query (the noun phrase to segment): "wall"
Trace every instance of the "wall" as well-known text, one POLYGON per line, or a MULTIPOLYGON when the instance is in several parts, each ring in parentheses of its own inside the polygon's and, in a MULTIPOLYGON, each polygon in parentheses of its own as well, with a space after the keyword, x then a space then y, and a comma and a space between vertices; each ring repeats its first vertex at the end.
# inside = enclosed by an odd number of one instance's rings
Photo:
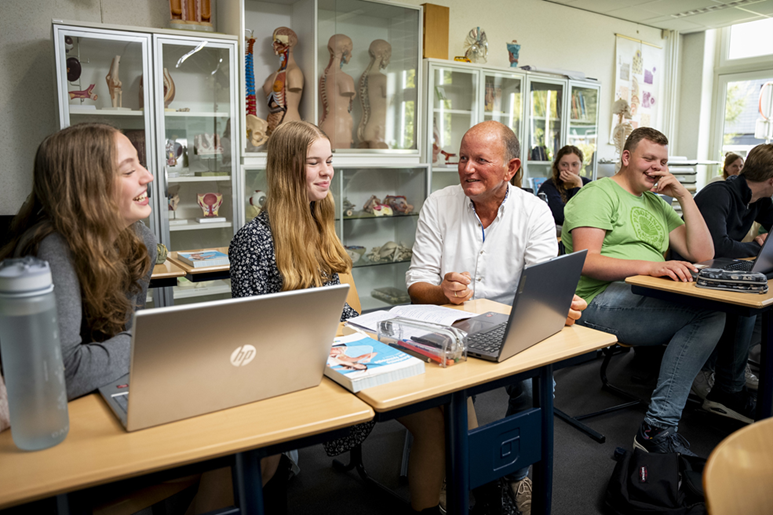
POLYGON ((54 76, 53 48, 51 23, 54 18, 58 19, 160 28, 167 26, 169 5, 165 0, 33 0, 4 1, 0 23, 0 67, 3 79, 0 83, 0 185, 0 215, 11 215, 16 213, 31 189, 32 168, 35 150, 44 137, 57 129, 57 115, 55 109, 56 82, 54 76))

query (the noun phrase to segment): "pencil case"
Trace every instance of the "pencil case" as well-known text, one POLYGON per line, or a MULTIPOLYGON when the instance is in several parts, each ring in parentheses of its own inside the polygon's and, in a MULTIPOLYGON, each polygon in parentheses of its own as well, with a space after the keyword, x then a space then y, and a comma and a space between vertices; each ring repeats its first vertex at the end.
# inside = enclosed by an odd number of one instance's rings
POLYGON ((700 270, 696 278, 696 286, 701 288, 748 293, 764 294, 768 292, 768 285, 766 276, 762 273, 748 272, 743 272, 713 268, 705 268, 700 270))
POLYGON ((427 363, 434 363, 444 368, 466 360, 467 356, 466 347, 466 332, 456 328, 402 317, 397 317, 381 321, 377 325, 378 340, 409 354, 427 363))

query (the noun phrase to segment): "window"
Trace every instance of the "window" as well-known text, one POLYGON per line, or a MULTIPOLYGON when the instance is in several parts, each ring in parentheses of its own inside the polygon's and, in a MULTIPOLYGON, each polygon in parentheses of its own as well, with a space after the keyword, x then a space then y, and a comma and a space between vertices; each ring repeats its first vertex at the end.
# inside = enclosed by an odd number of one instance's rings
POLYGON ((758 108, 761 88, 766 82, 773 81, 773 70, 766 73, 738 74, 721 77, 720 83, 723 88, 725 101, 721 149, 720 156, 714 156, 718 159, 727 152, 732 152, 744 155, 754 146, 765 143, 764 139, 755 139, 755 126, 760 116, 758 108))
POLYGON ((743 59, 768 55, 773 54, 773 18, 761 20, 742 24, 735 25, 730 28, 730 33, 727 60, 743 59))

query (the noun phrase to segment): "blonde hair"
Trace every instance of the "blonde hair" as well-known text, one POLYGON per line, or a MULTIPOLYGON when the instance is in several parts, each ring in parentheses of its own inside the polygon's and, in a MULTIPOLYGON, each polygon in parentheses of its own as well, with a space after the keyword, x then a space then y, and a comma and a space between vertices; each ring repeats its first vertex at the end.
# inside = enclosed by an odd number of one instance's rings
POLYGON ((33 190, 12 222, 10 242, 0 251, 0 259, 14 256, 36 255, 42 240, 51 233, 58 233, 68 245, 80 286, 85 322, 93 341, 104 341, 124 330, 129 316, 135 308, 127 297, 127 292, 134 295, 141 291, 140 283, 151 266, 147 248, 136 232, 134 226, 126 227, 115 198, 117 179, 115 141, 118 130, 108 125, 85 123, 72 126, 48 136, 38 147, 34 163, 33 190))
POLYGON ((556 157, 552 165, 552 174, 553 184, 559 192, 564 203, 567 203, 567 188, 563 181, 560 178, 560 171, 558 167, 560 160, 565 156, 573 154, 577 156, 582 164, 584 157, 582 152, 577 146, 568 145, 563 147, 557 152, 556 157))
POLYGON ((329 191, 324 199, 310 203, 307 192, 306 161, 309 147, 319 138, 329 139, 318 127, 308 122, 292 121, 279 126, 268 141, 267 171, 268 187, 267 209, 274 242, 277 267, 282 277, 284 291, 322 286, 331 279, 333 273, 344 273, 351 270, 352 262, 335 232, 334 219, 335 208, 332 195, 329 191))

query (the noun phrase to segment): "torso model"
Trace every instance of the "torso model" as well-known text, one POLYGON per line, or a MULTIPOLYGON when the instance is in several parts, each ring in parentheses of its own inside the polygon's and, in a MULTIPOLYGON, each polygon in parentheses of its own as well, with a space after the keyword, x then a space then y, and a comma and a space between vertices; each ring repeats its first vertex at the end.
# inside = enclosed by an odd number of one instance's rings
POLYGON ((353 78, 349 75, 341 71, 342 66, 348 63, 351 58, 353 46, 351 39, 344 35, 338 34, 331 37, 328 44, 328 49, 330 53, 330 60, 320 79, 319 87, 321 98, 322 111, 319 127, 330 137, 332 148, 351 148, 352 142, 353 119, 351 113, 353 99, 356 95, 353 78))
POLYGON ((266 132, 269 137, 282 122, 301 120, 299 109, 304 79, 302 71, 296 63, 293 56, 293 48, 297 43, 297 36, 294 31, 286 27, 279 27, 273 33, 273 44, 274 53, 280 56, 280 68, 266 79, 263 86, 263 90, 266 95, 269 113, 267 119, 268 127, 266 132))
POLYGON ((119 74, 120 56, 115 56, 112 61, 110 69, 106 77, 107 84, 111 98, 113 108, 118 108, 122 107, 122 83, 119 79, 119 74))
POLYGON ((391 56, 391 45, 386 41, 379 39, 372 41, 369 50, 371 59, 369 64, 360 79, 359 88, 360 100, 362 107, 362 117, 357 133, 360 148, 390 148, 386 142, 386 112, 387 108, 386 91, 386 76, 379 71, 388 67, 391 56))

